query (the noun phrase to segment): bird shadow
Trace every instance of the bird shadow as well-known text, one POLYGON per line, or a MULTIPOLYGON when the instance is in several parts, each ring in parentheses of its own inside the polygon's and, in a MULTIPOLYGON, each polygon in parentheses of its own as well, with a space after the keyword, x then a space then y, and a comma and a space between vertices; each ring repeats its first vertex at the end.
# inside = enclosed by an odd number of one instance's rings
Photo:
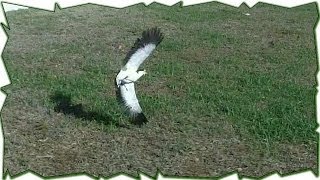
POLYGON ((107 125, 107 126, 112 124, 113 125, 117 127, 122 127, 125 125, 122 125, 115 121, 114 120, 111 116, 94 111, 88 111, 84 110, 82 103, 77 104, 73 104, 71 100, 71 96, 70 95, 66 95, 61 92, 55 92, 50 98, 50 99, 54 104, 55 102, 54 110, 55 112, 62 113, 66 115, 71 115, 77 118, 84 120, 91 121, 95 121, 102 124, 107 125))

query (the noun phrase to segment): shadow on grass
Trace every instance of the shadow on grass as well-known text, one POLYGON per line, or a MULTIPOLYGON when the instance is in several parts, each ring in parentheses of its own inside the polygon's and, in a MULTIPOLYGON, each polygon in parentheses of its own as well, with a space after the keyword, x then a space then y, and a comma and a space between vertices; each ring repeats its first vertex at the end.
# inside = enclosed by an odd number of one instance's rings
POLYGON ((117 127, 124 127, 124 125, 122 125, 112 119, 112 117, 98 112, 92 111, 85 111, 81 103, 79 104, 72 104, 70 95, 64 95, 64 94, 60 92, 56 92, 49 98, 56 104, 53 111, 57 112, 62 113, 66 115, 72 115, 77 118, 84 120, 93 121, 104 124, 104 125, 108 125, 112 124, 117 127))

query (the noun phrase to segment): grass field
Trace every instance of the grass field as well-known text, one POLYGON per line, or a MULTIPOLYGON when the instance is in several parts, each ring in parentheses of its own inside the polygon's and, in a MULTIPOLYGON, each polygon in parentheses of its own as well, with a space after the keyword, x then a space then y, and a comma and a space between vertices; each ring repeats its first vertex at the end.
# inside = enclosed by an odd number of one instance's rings
POLYGON ((95 176, 108 176, 121 172, 136 176, 138 171, 154 177, 158 168, 164 175, 177 176, 220 176, 237 170, 240 176, 261 176, 277 171, 283 174, 298 172, 308 169, 317 173, 317 129, 315 100, 317 63, 314 30, 318 15, 315 3, 291 9, 259 4, 251 9, 244 6, 236 8, 217 3, 210 3, 181 8, 179 4, 169 8, 155 3, 147 7, 141 4, 123 9, 117 9, 100 6, 88 5, 65 9, 54 12, 32 9, 6 13, 10 29, 6 29, 9 39, 3 54, 4 61, 12 83, 3 89, 8 95, 1 114, 5 139, 4 168, 14 175, 28 169, 46 176, 85 172, 95 176), (131 125, 117 102, 113 82, 127 52, 144 29, 159 26, 165 35, 165 39, 144 66, 148 74, 139 80, 136 87, 141 106, 150 122, 141 128, 131 125))

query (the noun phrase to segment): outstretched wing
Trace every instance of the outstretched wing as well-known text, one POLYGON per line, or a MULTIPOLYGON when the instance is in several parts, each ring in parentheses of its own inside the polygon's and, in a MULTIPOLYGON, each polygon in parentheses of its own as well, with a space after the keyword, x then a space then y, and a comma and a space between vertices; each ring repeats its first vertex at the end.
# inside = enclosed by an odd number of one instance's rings
POLYGON ((153 51, 162 40, 163 38, 163 34, 161 33, 159 28, 152 28, 145 31, 143 31, 141 39, 137 39, 134 45, 128 53, 125 59, 126 63, 125 68, 130 68, 136 71, 137 71, 139 67, 147 58, 153 51))
POLYGON ((119 88, 115 82, 116 89, 116 93, 118 101, 125 106, 129 113, 129 114, 133 120, 133 123, 141 126, 143 124, 147 122, 148 121, 144 114, 143 113, 140 105, 135 92, 134 83, 129 83, 122 85, 119 86, 119 88))

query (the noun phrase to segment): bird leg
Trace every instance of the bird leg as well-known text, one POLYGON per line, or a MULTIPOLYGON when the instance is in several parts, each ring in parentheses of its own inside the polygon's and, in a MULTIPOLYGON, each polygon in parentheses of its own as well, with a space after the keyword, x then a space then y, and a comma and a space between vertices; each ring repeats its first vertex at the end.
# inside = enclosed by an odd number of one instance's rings
POLYGON ((135 72, 137 73, 135 74, 130 76, 130 79, 128 78, 129 76, 126 76, 126 77, 122 79, 117 81, 118 88, 121 84, 122 85, 130 83, 134 83, 144 75, 146 74, 146 71, 144 70, 142 71, 135 72))
POLYGON ((127 82, 123 84, 133 83, 136 81, 128 79, 128 75, 125 79, 124 77, 124 79, 131 82, 127 82))
POLYGON ((126 88, 127 92, 128 90, 126 86, 126 84, 133 83, 135 82, 129 79, 128 80, 128 76, 124 78, 125 79, 128 81, 131 81, 129 82, 124 82, 123 84, 123 80, 121 80, 121 84, 126 88))
POLYGON ((128 90, 125 84, 123 85, 126 89, 127 92, 128 90))
POLYGON ((134 83, 134 81, 127 78, 129 77, 127 75, 124 79, 120 80, 119 79, 118 87, 119 89, 120 85, 123 85, 126 89, 127 90, 128 90, 125 85, 130 83, 134 83), (130 82, 125 82, 124 80, 128 81, 130 82))
POLYGON ((129 83, 132 83, 133 81, 127 78, 129 77, 127 75, 126 77, 120 80, 117 80, 117 86, 120 87, 118 86, 122 85, 129 83), (123 80, 129 81, 131 82, 126 82, 123 80))

